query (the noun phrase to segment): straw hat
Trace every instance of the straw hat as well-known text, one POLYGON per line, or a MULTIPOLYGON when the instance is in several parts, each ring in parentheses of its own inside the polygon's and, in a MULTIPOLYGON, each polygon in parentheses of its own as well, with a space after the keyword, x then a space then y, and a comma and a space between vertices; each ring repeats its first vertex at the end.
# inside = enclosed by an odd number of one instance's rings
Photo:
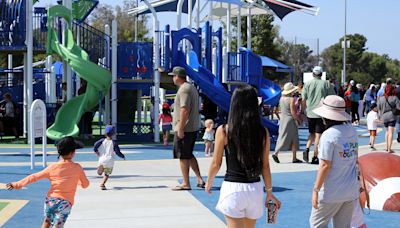
POLYGON ((347 113, 345 111, 346 106, 345 103, 344 99, 336 95, 331 95, 326 97, 322 100, 317 108, 313 109, 313 112, 324 118, 337 121, 347 121, 351 120, 351 116, 347 113))
POLYGON ((282 95, 287 95, 292 93, 296 91, 297 91, 298 87, 293 85, 293 83, 289 82, 284 85, 284 90, 282 91, 282 95))

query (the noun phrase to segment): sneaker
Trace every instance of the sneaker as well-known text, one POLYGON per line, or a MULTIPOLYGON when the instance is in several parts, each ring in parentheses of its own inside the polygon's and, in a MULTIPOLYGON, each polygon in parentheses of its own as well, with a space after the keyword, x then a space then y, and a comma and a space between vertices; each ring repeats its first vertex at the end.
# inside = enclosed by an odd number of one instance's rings
POLYGON ((376 148, 372 146, 370 146, 370 151, 376 151, 376 148))
POLYGON ((314 164, 318 165, 319 164, 319 160, 318 157, 314 156, 311 161, 311 164, 314 164))
POLYGON ((307 151, 303 151, 303 159, 307 164, 309 161, 309 151, 305 150, 307 151))

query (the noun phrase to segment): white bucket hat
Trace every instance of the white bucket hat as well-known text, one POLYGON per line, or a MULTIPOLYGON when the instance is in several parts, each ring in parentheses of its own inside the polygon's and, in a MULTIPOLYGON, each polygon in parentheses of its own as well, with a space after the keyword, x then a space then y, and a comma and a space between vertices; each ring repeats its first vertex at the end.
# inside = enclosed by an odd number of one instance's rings
POLYGON ((313 108, 313 112, 324 118, 331 120, 340 121, 347 121, 351 120, 351 116, 347 113, 345 111, 346 106, 345 103, 344 99, 336 95, 332 95, 325 97, 325 99, 322 99, 318 107, 314 109, 313 108))
POLYGON ((285 90, 282 91, 282 95, 287 95, 292 93, 296 91, 297 91, 298 87, 293 85, 293 83, 291 82, 289 82, 285 84, 283 89, 285 90))

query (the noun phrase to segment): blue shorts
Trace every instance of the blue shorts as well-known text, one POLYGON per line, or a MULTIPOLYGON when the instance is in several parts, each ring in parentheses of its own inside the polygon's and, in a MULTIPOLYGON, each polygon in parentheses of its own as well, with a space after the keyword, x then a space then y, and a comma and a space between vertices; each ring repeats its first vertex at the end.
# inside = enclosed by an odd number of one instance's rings
POLYGON ((47 196, 45 200, 44 210, 45 218, 51 223, 51 227, 56 226, 54 227, 62 228, 64 225, 71 211, 72 205, 69 201, 63 199, 57 198, 55 198, 47 196))
POLYGON ((162 131, 165 132, 163 133, 168 132, 172 130, 172 125, 170 124, 168 125, 162 125, 162 131))

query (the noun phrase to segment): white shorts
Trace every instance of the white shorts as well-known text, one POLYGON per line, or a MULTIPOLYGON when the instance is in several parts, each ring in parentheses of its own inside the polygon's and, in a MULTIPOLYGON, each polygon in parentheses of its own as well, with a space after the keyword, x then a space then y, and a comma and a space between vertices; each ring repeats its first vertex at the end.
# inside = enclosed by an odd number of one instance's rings
POLYGON ((264 208, 264 194, 263 189, 264 185, 263 182, 249 183, 244 183, 230 182, 224 181, 221 187, 219 200, 217 204, 216 209, 225 215, 234 218, 244 218, 257 219, 263 216, 264 208))

